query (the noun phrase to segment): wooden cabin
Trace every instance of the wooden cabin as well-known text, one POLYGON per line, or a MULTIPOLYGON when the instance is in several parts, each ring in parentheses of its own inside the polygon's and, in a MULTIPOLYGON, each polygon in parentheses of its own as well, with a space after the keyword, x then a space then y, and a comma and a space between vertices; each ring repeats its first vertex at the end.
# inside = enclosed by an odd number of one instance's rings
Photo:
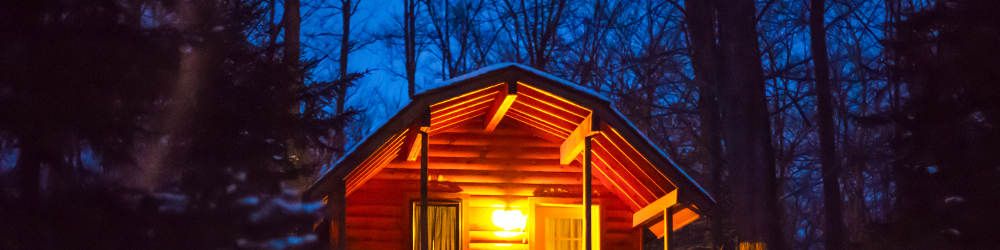
POLYGON ((671 248, 672 232, 698 219, 700 214, 714 204, 714 200, 696 183, 612 107, 609 100, 589 90, 542 72, 517 64, 499 64, 447 81, 443 86, 415 95, 409 104, 348 153, 305 192, 306 200, 326 199, 329 210, 331 248, 356 250, 441 249, 445 250, 504 249, 559 250, 568 249, 641 249, 643 231, 648 228, 671 248))

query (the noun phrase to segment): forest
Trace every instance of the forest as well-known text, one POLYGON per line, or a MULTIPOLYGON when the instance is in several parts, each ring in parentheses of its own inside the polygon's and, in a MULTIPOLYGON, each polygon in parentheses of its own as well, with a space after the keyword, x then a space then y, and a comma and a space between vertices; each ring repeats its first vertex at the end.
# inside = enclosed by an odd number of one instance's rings
POLYGON ((355 0, 37 0, 0 3, 0 112, 0 249, 329 249, 329 229, 322 228, 324 201, 303 201, 300 194, 346 152, 402 107, 414 94, 494 63, 515 62, 565 79, 601 94, 718 201, 705 217, 678 232, 679 249, 1000 249, 1000 8, 1000 0, 419 0, 385 1, 355 0))

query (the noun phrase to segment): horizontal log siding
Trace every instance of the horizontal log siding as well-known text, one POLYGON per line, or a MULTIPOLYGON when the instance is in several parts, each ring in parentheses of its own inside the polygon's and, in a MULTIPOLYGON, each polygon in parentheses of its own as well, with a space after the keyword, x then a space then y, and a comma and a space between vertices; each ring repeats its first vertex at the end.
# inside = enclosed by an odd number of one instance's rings
MULTIPOLYGON (((536 136, 512 124, 513 120, 506 116, 492 133, 486 133, 480 120, 429 137, 429 159, 430 193, 460 192, 469 194, 469 210, 486 211, 490 206, 506 204, 523 207, 522 211, 527 212, 527 197, 536 196, 581 198, 581 165, 578 161, 565 166, 559 164, 559 144, 536 136)), ((411 226, 408 220, 410 211, 406 199, 406 193, 419 192, 419 162, 410 162, 397 158, 347 198, 347 227, 349 249, 370 250, 408 249, 410 245, 411 226)), ((594 182, 595 197, 601 198, 604 237, 602 241, 603 249, 618 249, 631 246, 631 209, 596 178, 594 182)), ((473 221, 485 218, 470 218, 470 224, 476 224, 471 235, 475 244, 477 239, 492 239, 491 225, 482 225, 473 221)))

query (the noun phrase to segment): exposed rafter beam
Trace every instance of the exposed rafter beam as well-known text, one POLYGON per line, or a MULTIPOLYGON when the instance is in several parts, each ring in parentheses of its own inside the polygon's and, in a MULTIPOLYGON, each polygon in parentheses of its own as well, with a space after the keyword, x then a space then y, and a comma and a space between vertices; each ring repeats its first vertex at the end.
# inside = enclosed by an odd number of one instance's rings
POLYGON ((484 123, 486 124, 485 131, 492 132, 514 102, 517 97, 517 81, 512 81, 504 84, 505 90, 498 91, 496 98, 486 114, 484 123))
POLYGON ((422 137, 417 133, 413 136, 414 138, 412 143, 407 157, 407 161, 415 161, 419 158, 420 154, 420 146, 422 141, 422 137))
POLYGON ((676 204, 677 202, 677 190, 676 188, 662 197, 651 203, 633 214, 633 227, 649 224, 657 220, 661 220, 664 218, 663 214, 666 209, 676 204))
MULTIPOLYGON (((419 133, 415 133, 413 141, 410 145, 409 153, 407 157, 407 161, 416 161, 419 157, 421 153, 422 135, 421 137, 419 133)), ((428 109, 425 114, 421 115, 418 119, 419 132, 429 132, 431 125, 431 119, 430 110, 428 109)))
POLYGON ((578 155, 584 151, 584 143, 587 137, 594 135, 600 132, 600 122, 592 113, 588 115, 560 146, 560 163, 564 165, 571 163, 578 155))
MULTIPOLYGON (((689 204, 677 204, 671 208, 673 208, 671 219, 672 219, 672 230, 676 231, 701 217, 700 216, 696 208, 689 204)), ((653 234, 658 238, 664 237, 665 227, 666 222, 661 218, 657 218, 653 220, 658 222, 648 227, 653 234)))

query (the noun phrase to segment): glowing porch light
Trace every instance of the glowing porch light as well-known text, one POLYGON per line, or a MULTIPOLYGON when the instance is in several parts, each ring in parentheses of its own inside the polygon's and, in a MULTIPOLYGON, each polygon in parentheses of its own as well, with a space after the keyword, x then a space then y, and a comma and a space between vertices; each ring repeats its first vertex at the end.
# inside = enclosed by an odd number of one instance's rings
POLYGON ((492 214, 492 222, 497 226, 507 231, 524 228, 526 224, 526 216, 519 210, 512 210, 496 209, 492 214))
POLYGON ((527 218, 520 210, 515 210, 495 209, 492 214, 492 223, 506 231, 500 231, 494 232, 494 235, 504 238, 514 237, 524 235, 522 231, 526 224, 527 218), (522 229, 514 232, 517 229, 522 229))

